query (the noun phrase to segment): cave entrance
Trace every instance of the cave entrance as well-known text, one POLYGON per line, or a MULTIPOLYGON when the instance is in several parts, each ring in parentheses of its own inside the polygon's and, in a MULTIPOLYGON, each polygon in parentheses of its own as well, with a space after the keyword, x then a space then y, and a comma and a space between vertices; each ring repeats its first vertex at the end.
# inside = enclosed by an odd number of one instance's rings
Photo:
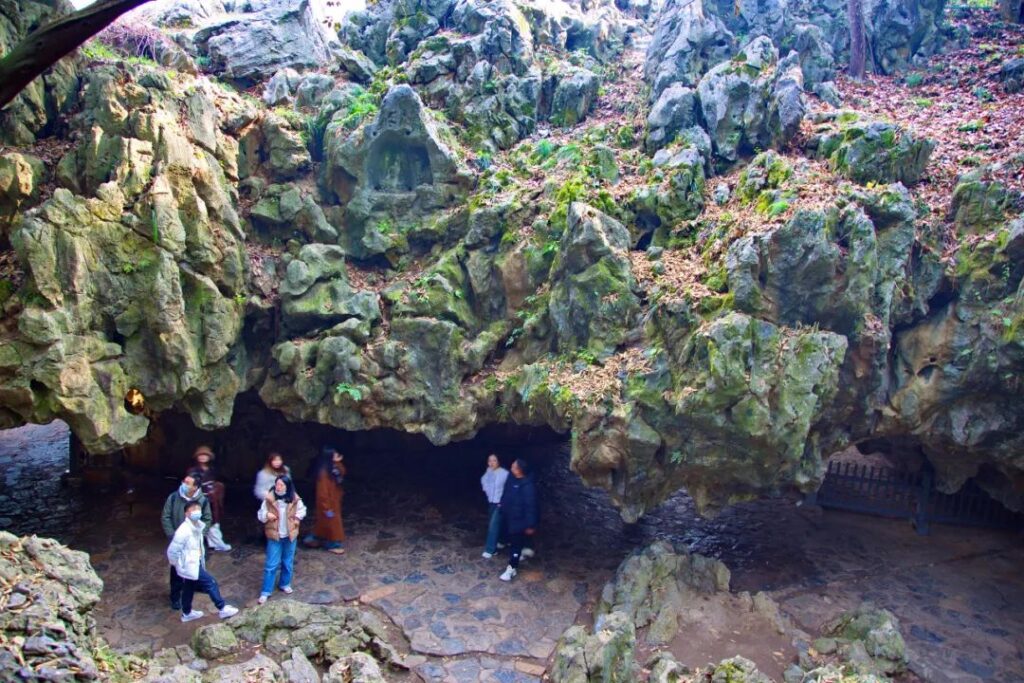
POLYGON ((73 464, 71 460, 71 437, 69 427, 61 421, 56 420, 46 425, 27 425, 17 428, 0 431, 0 528, 18 535, 39 534, 66 540, 84 507, 85 500, 81 497, 68 494, 73 464))
POLYGON ((829 458, 825 476, 818 491, 810 497, 810 501, 822 507, 884 517, 910 519, 919 534, 927 535, 932 523, 1014 530, 1024 529, 1024 515, 1011 511, 988 494, 980 484, 990 472, 982 470, 977 477, 969 479, 956 493, 943 493, 936 488, 934 469, 918 448, 908 448, 886 442, 874 441, 851 447, 829 458))

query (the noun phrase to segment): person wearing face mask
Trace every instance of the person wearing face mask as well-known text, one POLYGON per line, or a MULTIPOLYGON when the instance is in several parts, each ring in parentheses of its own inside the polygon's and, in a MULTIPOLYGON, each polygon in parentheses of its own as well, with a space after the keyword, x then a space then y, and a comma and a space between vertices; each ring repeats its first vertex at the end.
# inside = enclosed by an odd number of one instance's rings
POLYGON ((181 619, 183 623, 199 619, 205 615, 202 611, 192 609, 194 592, 202 592, 207 594, 216 606, 221 619, 227 619, 237 614, 239 609, 226 603, 220 593, 217 581, 206 569, 205 558, 203 507, 199 502, 191 501, 184 506, 185 519, 175 531, 166 552, 166 556, 172 568, 182 580, 181 607, 181 619))
POLYGON ((280 571, 279 587, 282 592, 290 595, 293 591, 291 586, 294 558, 301 519, 305 518, 307 511, 303 502, 295 491, 290 477, 282 475, 277 477, 272 488, 268 493, 258 511, 257 519, 265 525, 267 545, 263 584, 258 602, 263 605, 272 594, 279 567, 280 571))
POLYGON ((343 495, 342 485, 346 472, 342 454, 333 446, 324 446, 313 468, 316 485, 316 519, 313 532, 303 540, 308 547, 321 547, 335 554, 344 554, 343 545, 345 537, 341 514, 343 495))
MULTIPOLYGON (((168 496, 163 507, 161 520, 163 531, 168 539, 173 538, 177 530, 185 520, 185 509, 188 504, 194 503, 200 506, 201 520, 205 526, 212 523, 212 512, 208 501, 200 489, 201 474, 190 470, 185 476, 177 489, 168 496)), ((170 605, 173 610, 181 610, 182 580, 178 573, 171 566, 169 579, 170 589, 170 605)))
POLYGON ((489 525, 485 545, 485 550, 481 555, 486 559, 492 558, 496 552, 502 525, 501 509, 500 505, 503 491, 508 475, 508 470, 501 467, 496 454, 489 454, 487 462, 487 468, 481 479, 481 485, 489 506, 489 525))

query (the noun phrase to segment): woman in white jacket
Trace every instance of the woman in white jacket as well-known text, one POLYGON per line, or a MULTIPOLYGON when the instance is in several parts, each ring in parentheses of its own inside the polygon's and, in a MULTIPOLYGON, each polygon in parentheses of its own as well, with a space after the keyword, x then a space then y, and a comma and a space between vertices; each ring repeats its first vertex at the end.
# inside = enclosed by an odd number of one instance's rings
POLYGON ((167 558, 183 581, 181 601, 182 616, 180 621, 187 622, 198 619, 205 615, 202 611, 192 609, 194 592, 207 593, 218 609, 220 618, 225 619, 238 614, 238 609, 226 603, 220 593, 217 581, 206 569, 205 562, 204 531, 205 525, 201 520, 202 512, 201 505, 196 502, 189 502, 185 508, 185 519, 177 529, 166 552, 167 558))
POLYGON ((509 473, 507 469, 501 467, 496 454, 489 454, 487 462, 487 468, 481 479, 481 485, 489 506, 489 524, 485 547, 482 557, 489 559, 497 552, 497 546, 501 532, 502 518, 500 505, 503 491, 509 473))

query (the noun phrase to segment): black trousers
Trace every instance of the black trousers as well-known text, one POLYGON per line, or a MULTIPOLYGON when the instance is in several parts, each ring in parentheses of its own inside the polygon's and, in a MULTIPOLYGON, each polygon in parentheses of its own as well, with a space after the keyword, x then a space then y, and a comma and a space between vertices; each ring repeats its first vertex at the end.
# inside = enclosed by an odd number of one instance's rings
POLYGON ((170 601, 172 609, 180 609, 182 598, 183 580, 178 574, 174 566, 170 566, 170 575, 169 579, 170 591, 170 601))
POLYGON ((509 551, 509 565, 514 569, 518 568, 521 556, 522 550, 526 542, 527 537, 523 531, 516 532, 508 531, 509 551))
POLYGON ((223 608, 226 603, 219 591, 219 586, 214 577, 207 572, 205 568, 201 567, 196 580, 181 579, 183 584, 181 610, 183 614, 189 614, 192 610, 193 597, 196 592, 205 593, 209 596, 218 610, 223 608))

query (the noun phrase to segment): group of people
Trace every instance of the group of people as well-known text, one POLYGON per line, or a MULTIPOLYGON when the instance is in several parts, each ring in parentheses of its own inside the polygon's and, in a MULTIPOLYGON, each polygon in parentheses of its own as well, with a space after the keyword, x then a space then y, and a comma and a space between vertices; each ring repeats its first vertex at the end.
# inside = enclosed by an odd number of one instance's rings
MULTIPOLYGON (((217 581, 206 569, 206 546, 218 551, 230 551, 232 546, 225 541, 220 526, 224 511, 225 487, 217 478, 213 464, 214 452, 207 446, 200 446, 193 453, 193 465, 186 473, 177 489, 168 496, 163 507, 162 522, 164 533, 171 540, 166 552, 170 567, 170 602, 172 609, 180 610, 182 623, 204 617, 204 612, 193 609, 193 597, 196 592, 206 593, 217 608, 220 618, 225 619, 237 614, 238 609, 226 603, 220 593, 217 581)), ((253 491, 259 505, 256 515, 266 541, 266 555, 263 580, 258 602, 264 604, 276 588, 287 594, 294 592, 291 585, 300 524, 307 514, 307 508, 296 490, 290 470, 280 453, 270 454, 263 468, 257 473, 253 491)), ((346 473, 343 456, 334 446, 325 446, 314 463, 311 473, 315 481, 316 515, 313 531, 302 540, 307 547, 322 548, 334 554, 343 554, 345 535, 342 519, 343 484, 346 473)))
MULTIPOLYGON (((223 620, 239 612, 221 596, 217 580, 207 571, 206 546, 217 551, 230 551, 232 546, 224 540, 221 524, 224 515, 225 487, 217 478, 212 448, 204 445, 195 449, 192 464, 177 489, 165 501, 162 516, 163 529, 170 542, 166 552, 170 567, 170 602, 172 609, 180 610, 182 623, 203 618, 204 613, 193 608, 194 593, 207 593, 223 620)), ((265 604, 276 588, 286 594, 293 593, 292 582, 300 526, 309 511, 296 489, 290 470, 281 454, 273 452, 256 476, 253 493, 258 502, 257 518, 266 541, 266 557, 258 604, 265 604)), ((490 560, 503 547, 508 547, 509 563, 499 579, 509 582, 516 576, 521 559, 533 557, 532 540, 538 526, 538 508, 535 484, 523 459, 516 459, 507 470, 501 466, 497 455, 490 454, 480 483, 489 505, 489 522, 483 557, 490 560)), ((311 533, 302 540, 304 545, 340 555, 344 553, 345 534, 342 518, 343 485, 346 472, 343 455, 333 446, 324 446, 310 470, 315 483, 315 522, 311 533)))
POLYGON ((497 454, 490 454, 487 461, 487 468, 481 479, 481 485, 489 505, 489 522, 483 557, 487 559, 493 558, 499 548, 507 546, 509 554, 508 565, 499 578, 504 581, 511 581, 517 574, 521 559, 533 557, 532 539, 535 535, 539 519, 538 506, 535 483, 529 473, 528 464, 521 458, 514 460, 508 471, 501 466, 497 454))

